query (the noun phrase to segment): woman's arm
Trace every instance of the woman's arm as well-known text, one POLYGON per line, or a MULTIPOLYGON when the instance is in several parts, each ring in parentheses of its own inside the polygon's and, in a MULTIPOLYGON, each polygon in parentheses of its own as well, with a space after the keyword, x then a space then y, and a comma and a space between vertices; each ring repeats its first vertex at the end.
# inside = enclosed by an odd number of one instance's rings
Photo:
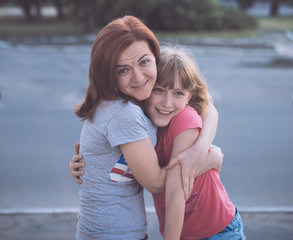
POLYGON ((150 138, 120 145, 121 150, 130 169, 136 179, 141 185, 147 189, 152 193, 162 192, 165 188, 166 172, 166 168, 160 168, 156 152, 151 142, 150 138))
MULTIPOLYGON (((166 168, 160 168, 155 150, 149 138, 143 140, 126 144, 120 145, 122 151, 128 165, 131 171, 134 175, 136 179, 141 185, 147 189, 152 193, 160 192, 164 191, 165 186, 166 174, 166 168)), ((75 181, 81 185, 82 181, 79 177, 83 175, 83 171, 79 169, 85 166, 85 162, 78 162, 83 158, 79 153, 79 143, 75 143, 75 154, 70 162, 69 166, 70 172, 75 181)))
MULTIPOLYGON (((167 171, 167 175, 165 193, 166 209, 165 218, 164 239, 167 240, 176 239, 176 240, 180 239, 180 237, 184 220, 185 204, 185 200, 183 188, 182 184, 181 169, 179 164, 167 171)), ((191 146, 196 140, 199 134, 199 129, 188 129, 179 134, 173 141, 172 153, 171 158, 177 155, 191 146)))
POLYGON ((180 162, 182 173, 182 179, 184 188, 185 198, 187 199, 191 192, 193 185, 194 180, 199 174, 201 168, 209 170, 210 169, 220 164, 222 160, 219 157, 219 162, 212 167, 211 166, 208 161, 204 161, 207 157, 211 144, 214 139, 216 132, 218 120, 218 113, 216 109, 213 104, 210 104, 201 115, 203 122, 203 127, 201 131, 197 141, 189 148, 175 156, 171 160, 166 169, 170 169, 180 162))

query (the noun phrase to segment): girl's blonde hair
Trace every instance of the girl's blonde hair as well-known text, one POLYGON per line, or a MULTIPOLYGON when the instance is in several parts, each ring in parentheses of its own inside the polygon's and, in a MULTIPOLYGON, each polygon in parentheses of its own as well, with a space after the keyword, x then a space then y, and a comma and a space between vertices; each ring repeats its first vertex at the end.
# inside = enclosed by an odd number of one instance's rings
POLYGON ((192 55, 185 49, 181 46, 175 45, 170 45, 161 47, 161 51, 160 60, 158 66, 158 71, 157 84, 163 87, 170 88, 174 88, 176 76, 181 80, 181 87, 190 91, 191 93, 191 98, 188 104, 192 107, 200 114, 207 108, 210 102, 210 96, 208 92, 208 88, 206 82, 200 75, 199 69, 197 64, 192 55))

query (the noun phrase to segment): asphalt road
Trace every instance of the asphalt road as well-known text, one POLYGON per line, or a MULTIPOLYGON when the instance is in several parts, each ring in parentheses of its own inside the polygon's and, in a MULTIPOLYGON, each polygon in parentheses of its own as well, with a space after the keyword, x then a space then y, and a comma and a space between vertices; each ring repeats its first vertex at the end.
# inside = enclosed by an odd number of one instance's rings
MULTIPOLYGON (((69 174, 68 164, 74 152, 74 142, 78 141, 82 123, 73 115, 72 107, 83 98, 87 86, 90 46, 51 47, 41 46, 34 47, 0 45, 0 52, 0 159, 1 163, 0 186, 0 214, 9 213, 26 213, 75 212, 78 207, 78 187, 69 174)), ((194 53, 202 73, 206 78, 220 116, 215 144, 220 146, 225 155, 221 178, 234 204, 243 212, 293 212, 293 102, 293 58, 282 57, 271 49, 248 49, 205 47, 190 47, 190 50, 194 53)), ((146 206, 149 213, 154 212, 150 195, 146 193, 146 206)))

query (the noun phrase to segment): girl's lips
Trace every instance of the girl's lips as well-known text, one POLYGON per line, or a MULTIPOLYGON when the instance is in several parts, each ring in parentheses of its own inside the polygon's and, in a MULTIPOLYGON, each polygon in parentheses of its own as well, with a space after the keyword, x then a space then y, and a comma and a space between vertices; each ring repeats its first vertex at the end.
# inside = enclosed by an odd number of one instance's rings
POLYGON ((155 109, 160 113, 164 115, 168 115, 172 113, 174 111, 169 111, 161 110, 157 108, 155 109))

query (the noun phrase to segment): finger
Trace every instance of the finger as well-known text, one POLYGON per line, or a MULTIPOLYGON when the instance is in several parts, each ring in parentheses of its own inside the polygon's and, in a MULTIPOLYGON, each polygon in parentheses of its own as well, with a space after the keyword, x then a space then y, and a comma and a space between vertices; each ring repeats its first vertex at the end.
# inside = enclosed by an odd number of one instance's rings
POLYGON ((82 171, 72 171, 72 173, 71 173, 74 178, 77 177, 79 177, 83 175, 85 173, 82 171))
POLYGON ((74 155, 72 159, 71 160, 71 164, 75 162, 78 162, 83 158, 82 155, 74 155))
POLYGON ((186 199, 189 199, 190 196, 193 188, 194 179, 193 178, 189 178, 188 192, 187 193, 186 199))
POLYGON ((81 168, 85 166, 85 163, 83 162, 73 162, 70 166, 71 171, 73 171, 77 169, 81 168))
POLYGON ((186 202, 188 200, 189 190, 189 182, 188 177, 183 178, 185 179, 184 182, 185 180, 184 187, 184 195, 186 202))
POLYGON ((171 169, 172 168, 178 164, 180 164, 182 162, 182 158, 177 156, 173 158, 172 158, 167 166, 167 169, 171 169))
POLYGON ((74 181, 79 184, 83 183, 82 182, 82 180, 78 177, 74 177, 74 181))
POLYGON ((75 143, 75 155, 79 155, 80 144, 79 143, 75 143))
POLYGON ((184 193, 185 200, 187 200, 188 190, 188 181, 189 183, 187 175, 182 166, 181 165, 182 169, 182 181, 184 193))

